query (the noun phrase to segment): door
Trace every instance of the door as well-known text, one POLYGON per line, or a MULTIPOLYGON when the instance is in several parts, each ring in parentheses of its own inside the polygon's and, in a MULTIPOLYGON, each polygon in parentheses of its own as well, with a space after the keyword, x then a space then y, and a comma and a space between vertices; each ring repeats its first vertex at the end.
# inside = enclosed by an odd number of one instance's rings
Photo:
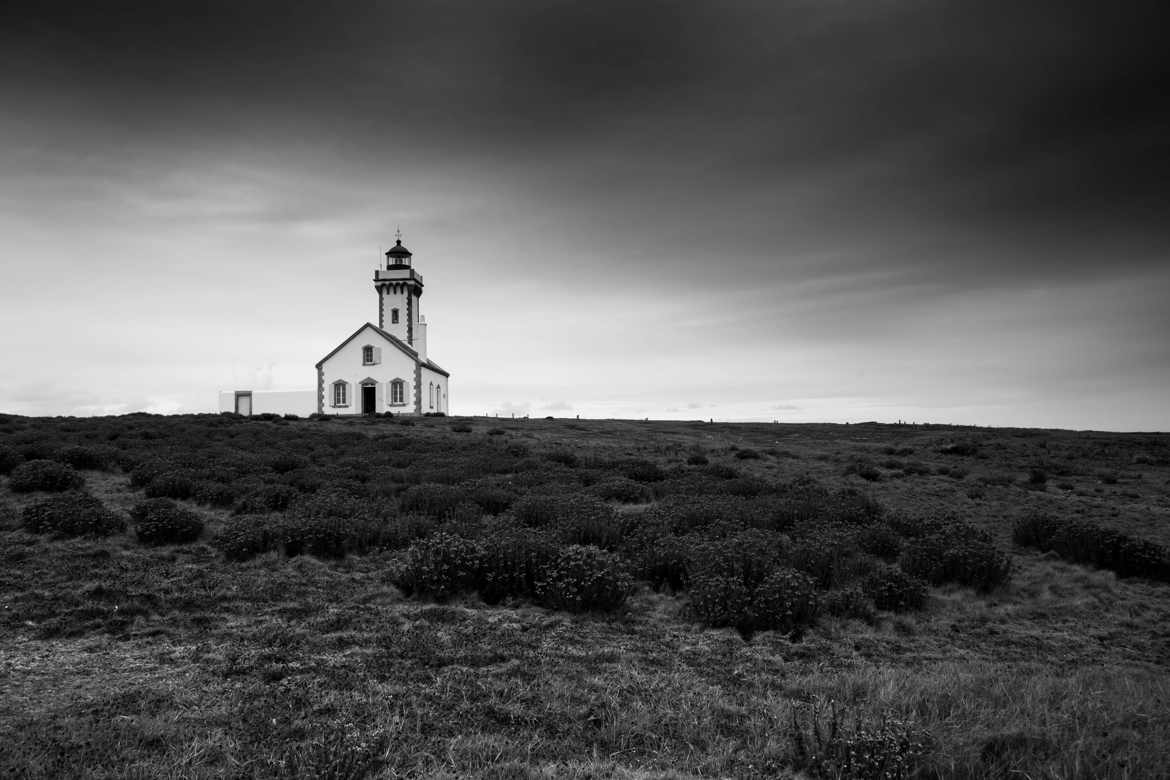
POLYGON ((362 414, 374 414, 376 403, 376 387, 372 385, 365 385, 361 387, 362 397, 362 414))
POLYGON ((252 412, 252 398, 251 393, 237 393, 235 397, 235 412, 240 415, 246 416, 250 416, 252 412))

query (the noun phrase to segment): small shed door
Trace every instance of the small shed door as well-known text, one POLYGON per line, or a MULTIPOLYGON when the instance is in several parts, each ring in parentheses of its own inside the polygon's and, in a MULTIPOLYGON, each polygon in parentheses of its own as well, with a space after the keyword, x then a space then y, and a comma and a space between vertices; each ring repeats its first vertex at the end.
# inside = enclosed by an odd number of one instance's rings
POLYGON ((235 412, 240 415, 246 416, 250 416, 252 412, 252 397, 250 393, 238 393, 235 398, 235 412))

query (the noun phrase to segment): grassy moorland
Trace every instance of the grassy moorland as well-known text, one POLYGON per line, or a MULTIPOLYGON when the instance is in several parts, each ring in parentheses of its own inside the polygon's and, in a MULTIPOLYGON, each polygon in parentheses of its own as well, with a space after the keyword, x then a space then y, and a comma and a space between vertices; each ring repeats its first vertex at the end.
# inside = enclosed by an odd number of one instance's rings
POLYGON ((0 774, 33 777, 757 777, 1170 777, 1170 436, 885 425, 789 425, 441 418, 338 421, 131 415, 117 418, 0 418, 0 774))

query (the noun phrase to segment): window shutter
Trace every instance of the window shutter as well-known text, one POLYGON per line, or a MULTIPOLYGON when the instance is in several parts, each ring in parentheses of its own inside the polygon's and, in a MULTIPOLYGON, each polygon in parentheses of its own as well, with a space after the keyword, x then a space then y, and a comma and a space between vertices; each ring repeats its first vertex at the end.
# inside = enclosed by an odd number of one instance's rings
POLYGON ((355 405, 355 397, 354 393, 355 387, 354 383, 346 382, 346 405, 352 407, 355 405))
POLYGON ((382 347, 374 347, 374 358, 373 362, 376 364, 381 364, 382 360, 382 347))

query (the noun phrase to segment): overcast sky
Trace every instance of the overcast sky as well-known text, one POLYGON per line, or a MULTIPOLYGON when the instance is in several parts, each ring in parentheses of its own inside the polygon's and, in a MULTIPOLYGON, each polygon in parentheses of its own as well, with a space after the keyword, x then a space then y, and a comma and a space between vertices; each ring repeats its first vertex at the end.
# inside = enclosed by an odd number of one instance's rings
POLYGON ((399 224, 425 282, 430 355, 452 373, 452 412, 674 418, 923 421, 1127 430, 1170 430, 1170 114, 1158 91, 1170 83, 1156 3, 838 0, 744 2, 541 2, 279 3, 6 3, 0 11, 0 410, 34 415, 215 410, 218 389, 314 388, 314 363, 378 311, 370 277, 399 224))

